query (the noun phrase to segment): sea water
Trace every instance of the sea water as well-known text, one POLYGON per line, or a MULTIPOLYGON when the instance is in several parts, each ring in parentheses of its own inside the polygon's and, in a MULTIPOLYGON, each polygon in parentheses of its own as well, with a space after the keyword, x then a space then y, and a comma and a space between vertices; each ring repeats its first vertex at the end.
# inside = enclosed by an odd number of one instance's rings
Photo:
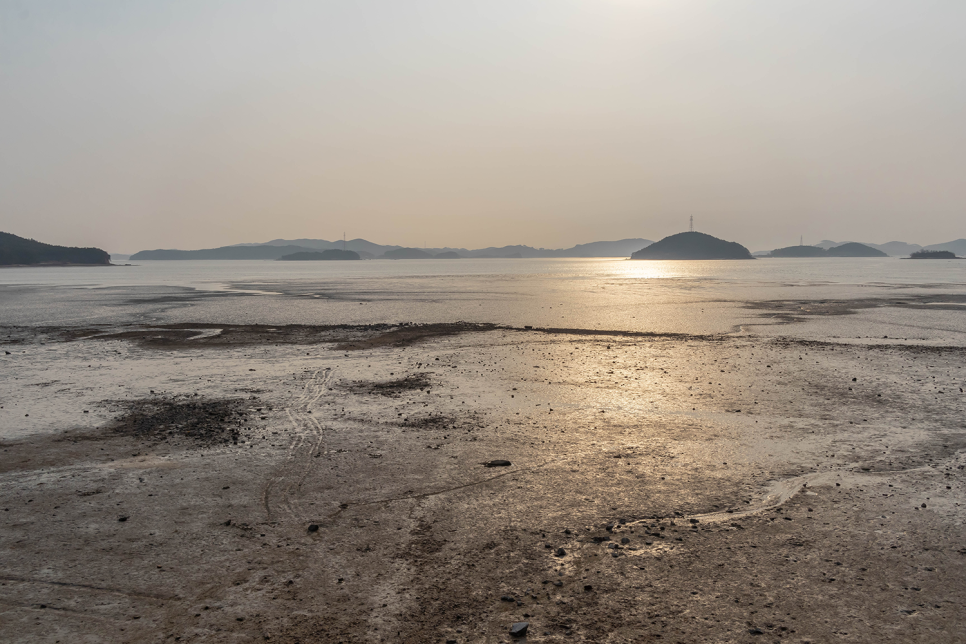
POLYGON ((851 339, 887 337, 959 345, 966 341, 966 308, 960 301, 966 294, 966 260, 902 260, 895 258, 760 259, 752 261, 640 261, 605 259, 496 259, 281 262, 273 261, 144 261, 116 267, 33 267, 0 269, 0 325, 69 326, 195 322, 222 324, 349 324, 470 321, 522 326, 697 334, 736 333, 777 334, 851 339), (760 304, 781 301, 871 301, 877 305, 830 316, 805 316, 798 325, 760 304), (943 295, 954 296, 940 306, 917 299, 917 307, 894 307, 895 302, 943 295))

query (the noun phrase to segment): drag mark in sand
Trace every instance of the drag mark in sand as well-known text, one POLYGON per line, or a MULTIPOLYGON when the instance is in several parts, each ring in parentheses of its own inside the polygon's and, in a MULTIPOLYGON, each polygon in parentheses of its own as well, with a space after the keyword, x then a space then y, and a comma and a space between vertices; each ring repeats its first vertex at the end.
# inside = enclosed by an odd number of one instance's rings
POLYGON ((780 507, 789 501, 811 484, 823 485, 833 483, 835 479, 840 479, 846 474, 853 477, 916 472, 921 471, 932 471, 931 467, 926 466, 902 470, 889 470, 857 473, 837 471, 817 472, 777 481, 768 487, 760 502, 745 510, 728 512, 717 512, 679 516, 660 517, 627 522, 627 526, 641 525, 656 520, 694 520, 705 523, 721 523, 727 521, 732 521, 757 514, 780 507))
POLYGON ((268 522, 274 519, 273 506, 284 511, 287 515, 298 520, 303 518, 296 499, 300 498, 302 486, 310 471, 313 456, 319 453, 323 445, 325 428, 309 413, 321 397, 325 394, 326 386, 331 378, 331 369, 316 370, 305 384, 293 407, 284 410, 294 430, 286 461, 276 469, 264 486, 262 494, 262 500, 268 522), (273 495, 278 497, 273 503, 273 495))

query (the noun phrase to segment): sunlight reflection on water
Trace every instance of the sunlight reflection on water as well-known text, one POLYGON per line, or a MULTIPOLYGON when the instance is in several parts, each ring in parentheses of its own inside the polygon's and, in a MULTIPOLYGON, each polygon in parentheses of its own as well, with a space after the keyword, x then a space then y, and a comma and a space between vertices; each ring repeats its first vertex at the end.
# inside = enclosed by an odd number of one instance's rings
MULTIPOLYGON (((621 259, 489 259, 332 262, 210 261, 139 262, 136 266, 21 268, 0 270, 0 324, 31 324, 169 322, 348 324, 413 321, 417 322, 464 321, 573 328, 722 334, 762 320, 762 313, 745 310, 745 302, 900 297, 923 293, 966 293, 966 262, 906 262, 893 258, 864 259, 763 259, 751 261, 633 261, 621 259)), ((960 315, 944 309, 925 326, 947 331, 961 329, 960 315)), ((849 320, 841 315, 825 333, 848 333, 849 320)))

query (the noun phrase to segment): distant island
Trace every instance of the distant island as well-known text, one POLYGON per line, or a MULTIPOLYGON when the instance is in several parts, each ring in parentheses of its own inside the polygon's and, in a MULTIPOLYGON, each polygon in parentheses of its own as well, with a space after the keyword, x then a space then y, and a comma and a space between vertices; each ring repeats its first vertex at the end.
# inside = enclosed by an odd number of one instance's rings
POLYGON ((830 248, 826 251, 829 257, 888 257, 887 253, 882 251, 860 243, 851 242, 830 248))
MULTIPOLYGON (((882 244, 878 244, 867 242, 862 242, 863 245, 880 250, 893 257, 908 257, 914 252, 920 250, 946 250, 954 253, 959 256, 966 255, 966 239, 958 239, 952 241, 924 246, 912 243, 894 241, 882 244)), ((837 242, 829 240, 824 240, 814 245, 826 249, 837 247, 850 242, 837 242)))
POLYGON ((392 259, 396 260, 403 259, 430 259, 434 257, 434 255, 421 249, 413 248, 399 248, 385 252, 381 257, 385 259, 392 259))
POLYGON ((159 250, 140 251, 131 256, 130 260, 277 260, 284 256, 302 252, 315 252, 315 249, 296 246, 260 246, 232 246, 192 251, 159 249, 159 250))
POLYGON ((828 257, 826 249, 816 246, 797 245, 773 250, 763 257, 790 257, 794 258, 811 257, 828 257))
POLYGON ((280 257, 277 261, 322 261, 345 260, 360 260, 361 258, 359 254, 353 251, 337 249, 330 249, 322 251, 306 251, 298 252, 280 257))
POLYGON ((559 258, 628 257, 635 251, 653 243, 648 239, 635 238, 615 241, 605 241, 582 244, 567 249, 548 249, 519 245, 470 250, 463 248, 430 248, 412 249, 391 245, 381 245, 362 239, 354 239, 346 242, 311 239, 283 240, 279 239, 264 243, 250 243, 206 249, 194 250, 161 249, 140 251, 130 256, 132 260, 276 260, 287 255, 303 252, 315 252, 344 247, 359 254, 362 259, 408 259, 507 258, 559 258), (390 252, 401 249, 406 251, 400 254, 412 256, 402 257, 390 252), (410 252, 414 250, 425 255, 410 252))
POLYGON ((683 232, 665 238, 632 254, 630 259, 637 260, 708 260, 755 259, 747 248, 738 243, 725 241, 707 234, 696 232, 683 232))
POLYGON ((787 247, 773 250, 763 257, 784 258, 818 258, 841 257, 888 257, 887 253, 863 244, 850 242, 826 249, 819 246, 807 246, 803 245, 787 247))
POLYGON ((107 252, 98 248, 83 248, 52 245, 21 237, 8 233, 0 232, 0 266, 86 265, 111 266, 110 256, 107 252))
POLYGON ((947 250, 921 250, 911 253, 909 259, 958 259, 955 253, 947 250))
POLYGON ((441 253, 435 254, 430 253, 421 249, 413 248, 399 248, 385 252, 379 259, 391 259, 395 260, 404 259, 459 259, 463 256, 453 251, 446 251, 441 253))

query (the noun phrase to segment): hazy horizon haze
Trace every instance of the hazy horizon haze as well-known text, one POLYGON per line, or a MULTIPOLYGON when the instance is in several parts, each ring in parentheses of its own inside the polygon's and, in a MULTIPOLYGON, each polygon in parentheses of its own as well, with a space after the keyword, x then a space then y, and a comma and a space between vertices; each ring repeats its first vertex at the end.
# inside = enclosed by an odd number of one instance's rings
POLYGON ((537 2, 307 2, 33 3, 0 1, 0 230, 51 243, 127 252, 157 248, 195 249, 283 238, 361 238, 387 245, 476 248, 519 244, 557 249, 594 241, 642 237, 655 240, 686 229, 692 214, 696 229, 759 250, 830 239, 882 243, 895 240, 927 245, 966 237, 966 80, 959 67, 966 58, 966 4, 946 1, 682 2, 624 0, 537 2))

